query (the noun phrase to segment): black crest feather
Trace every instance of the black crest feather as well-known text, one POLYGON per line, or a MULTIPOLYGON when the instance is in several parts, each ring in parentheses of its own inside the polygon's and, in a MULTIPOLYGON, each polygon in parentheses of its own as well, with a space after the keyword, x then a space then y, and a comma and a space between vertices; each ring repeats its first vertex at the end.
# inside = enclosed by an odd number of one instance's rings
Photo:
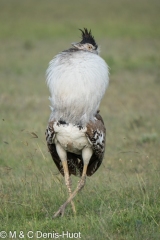
POLYGON ((80 29, 79 29, 82 33, 82 41, 80 43, 82 44, 89 43, 93 45, 94 47, 95 45, 96 50, 98 46, 97 45, 95 41, 93 35, 92 37, 91 29, 89 32, 86 27, 85 29, 84 27, 84 30, 80 29))

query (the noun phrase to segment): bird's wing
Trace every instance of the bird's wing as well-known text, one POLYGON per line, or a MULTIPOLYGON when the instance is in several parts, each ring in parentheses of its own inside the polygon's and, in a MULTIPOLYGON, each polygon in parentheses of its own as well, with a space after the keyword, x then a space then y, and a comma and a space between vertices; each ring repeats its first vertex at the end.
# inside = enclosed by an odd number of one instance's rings
POLYGON ((60 166, 61 161, 57 153, 55 145, 53 142, 53 140, 55 136, 55 132, 53 127, 54 121, 50 121, 48 125, 45 133, 46 137, 47 145, 48 145, 48 149, 57 167, 62 174, 63 167, 62 166, 61 164, 60 166))
MULTIPOLYGON (((52 158, 56 165, 60 173, 64 176, 64 172, 62 164, 60 159, 57 153, 56 147, 53 140, 55 136, 54 127, 53 129, 54 121, 53 121, 49 122, 49 123, 45 133, 46 137, 47 145, 48 145, 48 149, 52 157, 52 158)), ((83 161, 81 156, 73 153, 67 152, 67 160, 69 172, 70 176, 72 174, 76 176, 80 176, 82 175, 83 167, 83 161)))
POLYGON ((92 176, 90 175, 94 174, 101 164, 103 159, 105 148, 105 141, 106 131, 103 120, 98 111, 95 117, 95 121, 91 121, 88 123, 86 127, 87 127, 86 135, 88 139, 88 141, 92 144, 93 150, 93 154, 90 160, 87 170, 87 176, 92 176))
MULTIPOLYGON (((94 174, 101 164, 103 159, 105 148, 105 138, 106 132, 103 120, 98 111, 95 117, 95 121, 91 121, 87 124, 86 129, 87 127, 86 136, 91 144, 93 149, 93 154, 90 160, 87 170, 87 176, 92 176, 90 175, 94 174)), ((54 140, 55 134, 53 126, 55 121, 50 121, 46 130, 46 139, 49 151, 52 157, 52 158, 61 174, 64 176, 63 166, 59 157, 56 150, 56 147, 53 140, 54 140)), ((77 176, 81 176, 82 175, 83 167, 84 166, 82 156, 80 155, 74 154, 76 153, 67 152, 67 161, 68 165, 69 173, 77 176)))

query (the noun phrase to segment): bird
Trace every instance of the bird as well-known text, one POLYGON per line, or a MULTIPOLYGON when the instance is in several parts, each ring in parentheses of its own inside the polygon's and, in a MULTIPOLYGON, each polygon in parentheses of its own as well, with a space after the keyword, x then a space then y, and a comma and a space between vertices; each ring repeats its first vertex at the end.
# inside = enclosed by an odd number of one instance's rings
POLYGON ((104 59, 99 56, 99 48, 91 31, 86 28, 82 29, 78 29, 81 31, 81 41, 72 43, 70 48, 59 53, 50 61, 46 73, 46 82, 50 92, 50 98, 49 96, 51 112, 45 134, 48 149, 55 164, 59 171, 64 177, 69 196, 65 202, 60 206, 58 210, 53 216, 53 218, 64 215, 65 210, 68 204, 71 204, 73 212, 76 213, 76 211, 73 199, 84 186, 86 181, 86 177, 94 174, 100 166, 104 157, 105 147, 106 129, 99 110, 100 103, 109 84, 109 68, 104 59), (79 176, 80 178, 74 192, 72 189, 71 175, 79 176))

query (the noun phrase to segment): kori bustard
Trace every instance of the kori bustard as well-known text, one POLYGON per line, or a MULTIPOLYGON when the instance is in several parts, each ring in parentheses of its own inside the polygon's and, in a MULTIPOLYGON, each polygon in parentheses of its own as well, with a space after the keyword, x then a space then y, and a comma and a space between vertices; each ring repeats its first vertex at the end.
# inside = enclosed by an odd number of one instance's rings
POLYGON ((63 51, 57 55, 50 61, 46 76, 47 76, 47 82, 50 92, 51 113, 46 131, 46 139, 49 151, 58 169, 65 179, 65 183, 68 189, 69 197, 65 203, 58 210, 52 217, 63 216, 66 207, 70 202, 75 213, 75 208, 73 199, 76 195, 85 185, 86 176, 90 176, 94 174, 101 164, 103 159, 105 148, 105 128, 103 120, 99 113, 98 109, 102 98, 105 92, 109 82, 109 73, 107 64, 99 55, 98 46, 91 32, 84 28, 84 30, 79 29, 82 33, 82 40, 78 43, 72 43, 72 47, 63 51), (71 174, 81 177, 75 190, 72 193, 71 184, 71 174))

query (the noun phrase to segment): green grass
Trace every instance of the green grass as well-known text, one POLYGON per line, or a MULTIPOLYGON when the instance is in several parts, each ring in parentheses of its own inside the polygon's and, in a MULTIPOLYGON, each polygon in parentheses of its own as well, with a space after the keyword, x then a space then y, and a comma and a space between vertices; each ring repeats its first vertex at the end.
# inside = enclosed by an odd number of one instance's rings
MULTIPOLYGON (((112 1, 70 1, 32 0, 23 1, 17 0, 0 1, 0 40, 1 50, 0 73, 0 207, 0 231, 23 231, 25 235, 24 239, 29 239, 26 235, 28 231, 41 231, 45 233, 81 232, 81 239, 138 240, 160 240, 160 127, 159 123, 160 95, 160 30, 159 26, 160 22, 159 11, 160 4, 158 0, 148 1, 143 0, 137 1, 118 0, 112 1), (70 205, 66 210, 64 217, 52 220, 52 215, 67 198, 67 193, 63 178, 59 174, 47 150, 44 133, 50 113, 48 98, 49 94, 45 82, 45 72, 49 62, 56 53, 69 47, 71 42, 79 41, 81 35, 77 28, 90 27, 96 40, 101 46, 101 55, 106 61, 110 67, 110 85, 101 105, 101 113, 104 119, 107 130, 107 138, 105 158, 102 165, 95 175, 87 179, 86 186, 75 199, 77 213, 74 217, 70 205)), ((75 189, 78 178, 73 177, 73 186, 75 189)), ((36 239, 35 235, 32 239, 36 239)))

